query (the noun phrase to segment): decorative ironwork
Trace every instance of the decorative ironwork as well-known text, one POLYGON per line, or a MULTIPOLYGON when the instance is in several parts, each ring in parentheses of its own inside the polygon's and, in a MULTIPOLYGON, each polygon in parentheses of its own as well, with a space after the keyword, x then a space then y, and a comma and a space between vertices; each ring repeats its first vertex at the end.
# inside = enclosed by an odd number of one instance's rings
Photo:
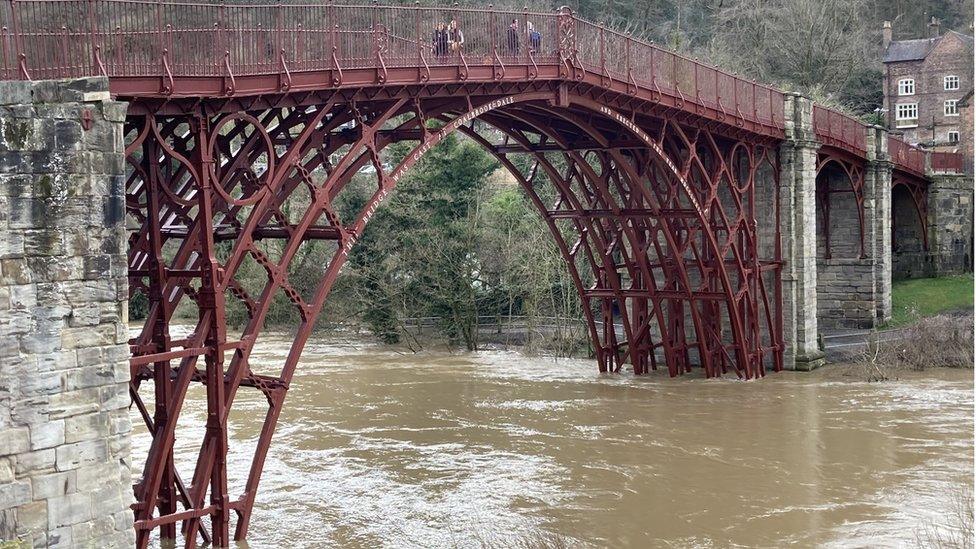
MULTIPOLYGON (((445 16, 439 7, 353 6, 298 1, 258 4, 125 0, 0 2, 0 78, 19 79, 108 75, 113 94, 131 103, 126 126, 127 208, 133 228, 129 238, 129 292, 144 295, 150 306, 142 331, 130 341, 131 397, 153 439, 136 489, 135 520, 138 545, 145 548, 152 534, 221 546, 245 538, 271 438, 305 344, 342 267, 372 216, 406 171, 441 140, 457 130, 483 146, 513 174, 544 219, 579 292, 600 371, 617 372, 628 362, 638 375, 663 366, 674 376, 700 365, 707 377, 730 372, 747 379, 782 368, 783 350, 777 147, 785 132, 783 93, 575 17, 568 7, 547 13, 450 8, 466 35, 465 45, 453 52, 438 51, 431 42, 432 24, 445 16), (259 391, 269 404, 242 495, 229 494, 227 456, 230 413, 239 389, 259 391), (205 386, 206 430, 191 477, 183 478, 173 455, 176 428, 191 383, 205 386), (251 360, 273 302, 292 308, 299 322, 285 363, 264 371, 251 360), (371 198, 353 218, 343 219, 334 206, 355 174, 375 176, 371 198), (294 260, 313 244, 328 255, 312 288, 293 280, 294 260), (530 19, 543 36, 538 49, 520 34, 521 49, 507 43, 507 21, 530 19), (196 311, 196 325, 186 334, 173 331, 173 316, 179 305, 196 311), (397 142, 413 145, 399 166, 384 163, 384 149, 397 142), (514 162, 513 155, 528 155, 530 163, 514 162), (261 285, 243 274, 264 274, 261 285)), ((813 120, 827 159, 841 150, 838 162, 850 178, 860 214, 862 254, 864 125, 818 107, 813 120)), ((924 176, 925 158, 894 139, 888 144, 897 170, 914 178, 924 176)))
POLYGON ((148 298, 149 313, 141 333, 132 340, 132 398, 154 438, 136 492, 136 524, 139 546, 145 546, 153 529, 168 539, 182 534, 190 546, 198 540, 226 546, 234 521, 234 539, 244 539, 272 435, 302 351, 342 265, 378 207, 410 167, 450 132, 460 131, 489 150, 516 177, 545 220, 579 291, 600 371, 618 371, 628 362, 639 375, 662 364, 675 376, 700 363, 707 377, 729 372, 748 379, 782 367, 778 246, 766 246, 766 257, 758 245, 756 180, 777 190, 775 151, 767 144, 732 138, 677 123, 618 111, 587 96, 563 92, 543 83, 515 93, 501 83, 472 97, 470 88, 418 99, 409 91, 355 103, 337 96, 307 106, 132 116, 128 125, 128 211, 139 226, 130 234, 130 288, 148 298), (226 454, 229 414, 239 388, 258 389, 269 406, 242 495, 228 494, 226 454), (191 382, 205 385, 207 396, 206 432, 189 483, 179 473, 172 457, 176 426, 191 382), (274 371, 261 371, 250 361, 272 303, 277 299, 287 301, 300 319, 287 361, 274 371), (314 288, 298 287, 289 270, 300 249, 313 241, 331 252, 314 288), (342 219, 333 206, 355 174, 375 176, 371 198, 354 218, 342 219), (187 336, 172 333, 173 312, 182 301, 197 309, 196 325, 187 336), (398 166, 388 166, 380 157, 388 146, 407 141, 414 147, 398 166), (233 307, 244 317, 244 329, 234 330, 226 316, 233 307), (264 271, 265 283, 256 287, 242 276, 264 271), (519 169, 513 155, 529 155, 533 169, 519 169))

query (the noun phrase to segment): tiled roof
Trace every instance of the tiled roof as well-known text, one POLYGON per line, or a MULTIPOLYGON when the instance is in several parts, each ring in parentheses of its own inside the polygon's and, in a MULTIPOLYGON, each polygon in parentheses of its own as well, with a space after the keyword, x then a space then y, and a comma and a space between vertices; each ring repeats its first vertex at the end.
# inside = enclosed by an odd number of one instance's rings
POLYGON ((919 60, 924 59, 939 41, 944 37, 950 34, 954 34, 962 38, 972 46, 973 37, 959 33, 955 31, 949 31, 948 33, 936 38, 932 38, 892 41, 885 52, 883 63, 919 60))
POLYGON ((894 41, 890 43, 887 49, 883 60, 885 63, 916 60, 924 59, 932 48, 937 42, 938 38, 931 38, 927 39, 921 39, 894 41))

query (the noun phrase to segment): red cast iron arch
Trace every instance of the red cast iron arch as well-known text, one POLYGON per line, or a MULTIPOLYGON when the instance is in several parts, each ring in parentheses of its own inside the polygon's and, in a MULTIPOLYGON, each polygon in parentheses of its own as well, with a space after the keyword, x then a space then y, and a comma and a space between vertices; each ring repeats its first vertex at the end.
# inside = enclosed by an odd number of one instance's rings
POLYGON ((754 188, 756 146, 658 120, 654 137, 630 117, 584 97, 547 88, 506 95, 421 98, 391 95, 371 101, 349 101, 336 96, 324 103, 247 112, 188 112, 183 115, 149 115, 130 119, 128 208, 142 227, 130 237, 131 291, 146 294, 150 304, 144 331, 134 340, 132 396, 154 438, 137 488, 136 525, 142 547, 156 527, 165 538, 175 537, 177 521, 189 546, 199 537, 223 545, 229 538, 230 512, 237 513, 236 539, 244 539, 270 440, 303 348, 343 263, 378 207, 410 167, 447 135, 460 130, 485 147, 514 174, 545 220, 580 292, 601 370, 619 371, 626 355, 638 374, 656 367, 659 350, 673 376, 700 362, 709 377, 731 369, 745 378, 763 375, 765 361, 781 368, 782 340, 760 276, 764 268, 755 252, 755 222, 740 204, 754 188), (232 500, 227 490, 227 420, 238 388, 253 387, 264 393, 269 406, 242 497, 232 500), (179 477, 172 455, 176 423, 190 382, 205 383, 208 394, 207 427, 190 484, 179 477), (284 296, 301 318, 289 355, 279 371, 268 373, 253 370, 250 357, 276 294, 284 296), (304 241, 333 240, 337 247, 312 292, 294 286, 287 271, 304 241), (371 164, 376 190, 351 223, 340 219, 332 204, 355 174, 371 164), (174 338, 168 327, 176 306, 185 297, 200 310, 196 328, 185 338, 174 338), (239 337, 227 333, 227 299, 242 304, 248 320, 239 337), (413 149, 396 167, 385 166, 380 154, 389 144, 414 141, 413 149), (266 271, 265 286, 251 289, 236 278, 247 262, 266 271), (555 190, 558 204, 547 207, 533 185, 539 167, 555 190), (476 118, 496 127, 507 141, 493 145, 472 126, 476 118), (518 172, 508 154, 530 154, 536 163, 532 174, 518 172), (139 394, 142 381, 153 379, 154 414, 139 394), (742 182, 731 166, 749 150, 742 182), (593 284, 587 285, 576 263, 578 255, 591 271, 593 284), (614 313, 620 314, 625 336, 621 342, 614 328, 614 313), (269 238, 281 243, 277 249, 257 244, 269 238), (212 534, 201 525, 202 516, 211 516, 212 534), (434 118, 444 123, 440 129, 428 128, 434 118), (721 189, 732 199, 718 200, 721 189), (196 367, 202 353, 206 368, 196 367))

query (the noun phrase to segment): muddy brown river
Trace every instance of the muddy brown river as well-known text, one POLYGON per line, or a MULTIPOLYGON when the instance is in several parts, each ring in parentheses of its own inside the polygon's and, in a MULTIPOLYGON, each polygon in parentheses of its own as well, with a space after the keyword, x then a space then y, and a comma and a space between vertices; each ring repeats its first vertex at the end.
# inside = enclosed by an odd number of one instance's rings
MULTIPOLYGON (((887 547, 914 546, 932 529, 949 528, 973 476, 973 371, 937 370, 906 380, 883 383, 852 382, 835 367, 812 373, 776 373, 758 381, 704 380, 698 372, 686 378, 600 376, 593 361, 528 357, 508 351, 406 353, 360 341, 309 343, 292 386, 265 469, 249 535, 250 547, 702 547, 887 547)), ((239 495, 267 405, 256 391, 241 389, 234 407, 230 462, 232 495, 239 495)), ((203 391, 195 387, 178 434, 178 469, 189 479, 203 429, 203 391)), ((281 364, 289 347, 282 336, 254 356, 257 364, 281 364)), ((150 439, 137 423, 134 460, 141 461, 150 439)))

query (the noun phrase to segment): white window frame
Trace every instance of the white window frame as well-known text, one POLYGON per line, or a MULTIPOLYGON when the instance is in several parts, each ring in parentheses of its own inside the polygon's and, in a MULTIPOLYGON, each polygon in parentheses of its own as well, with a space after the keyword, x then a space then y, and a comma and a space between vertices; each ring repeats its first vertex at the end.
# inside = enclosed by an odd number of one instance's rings
POLYGON ((910 96, 915 95, 916 87, 915 79, 911 78, 904 78, 899 80, 898 81, 897 88, 899 96, 910 96))
POLYGON ((895 109, 895 113, 896 127, 902 128, 909 127, 917 127, 918 115, 918 102, 912 103, 904 103, 896 104, 895 109), (903 115, 903 112, 909 112, 914 110, 914 116, 907 116, 903 115))
POLYGON ((944 100, 944 116, 949 117, 955 117, 959 116, 958 105, 957 106, 958 100, 944 100))
POLYGON ((947 133, 947 142, 951 144, 958 144, 960 140, 960 132, 957 130, 948 130, 947 133), (953 139, 953 134, 955 134, 955 139, 953 139))
POLYGON ((944 91, 954 91, 960 89, 960 78, 956 75, 946 75, 943 79, 944 91), (950 84, 954 84, 951 88, 950 84))

